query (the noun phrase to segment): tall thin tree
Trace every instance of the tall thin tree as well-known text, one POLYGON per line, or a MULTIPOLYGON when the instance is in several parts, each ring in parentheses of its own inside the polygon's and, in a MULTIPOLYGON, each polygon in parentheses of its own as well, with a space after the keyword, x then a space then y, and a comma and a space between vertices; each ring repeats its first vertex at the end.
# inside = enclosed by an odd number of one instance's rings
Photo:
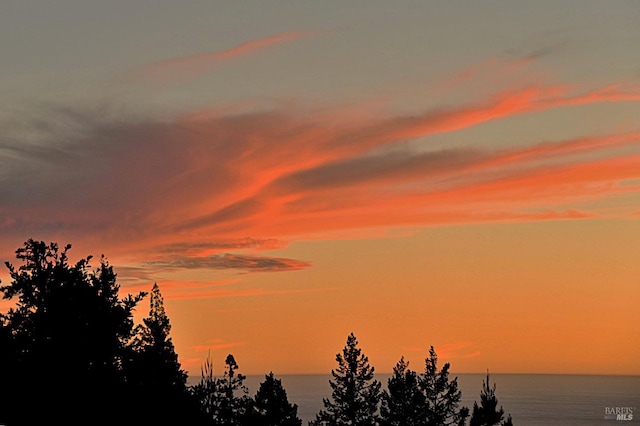
POLYGON ((252 401, 248 394, 248 389, 244 384, 246 376, 238 372, 239 367, 233 355, 229 354, 225 360, 225 371, 223 377, 217 380, 216 385, 216 411, 214 414, 214 424, 227 426, 240 425, 248 425, 252 401))
POLYGON ((178 419, 191 415, 197 411, 196 401, 191 396, 186 385, 187 375, 181 368, 172 340, 169 336, 171 329, 170 321, 164 307, 164 299, 156 282, 150 293, 150 307, 148 317, 143 319, 143 324, 136 327, 136 335, 132 342, 132 349, 131 356, 125 365, 125 372, 134 398, 142 402, 145 408, 147 421, 167 421, 171 417, 178 419))

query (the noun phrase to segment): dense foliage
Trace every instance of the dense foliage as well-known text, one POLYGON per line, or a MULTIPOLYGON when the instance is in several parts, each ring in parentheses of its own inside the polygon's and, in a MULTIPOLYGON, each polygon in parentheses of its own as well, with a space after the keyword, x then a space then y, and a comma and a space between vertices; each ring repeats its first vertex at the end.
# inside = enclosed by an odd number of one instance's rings
MULTIPOLYGON (((200 382, 194 386, 187 386, 187 374, 181 367, 170 336, 171 327, 159 286, 154 284, 151 291, 149 315, 136 327, 132 312, 147 294, 141 293, 120 298, 116 275, 104 257, 99 260, 99 267, 91 269, 90 256, 70 265, 68 258, 69 244, 61 249, 56 243, 28 240, 15 254, 21 265, 16 268, 7 261, 11 282, 0 287, 3 298, 15 301, 15 306, 0 316, 0 423, 15 426, 41 424, 83 425, 87 424, 154 425, 170 424, 262 426, 301 426, 296 405, 290 403, 280 380, 271 373, 266 375, 254 397, 250 396, 233 354, 227 355, 223 377, 215 378, 210 357, 203 364, 200 382)), ((465 425, 470 410, 459 406, 461 396, 456 379, 449 380, 449 363, 438 370, 435 350, 431 346, 422 375, 412 371, 402 357, 397 364, 384 392, 380 382, 374 379, 374 368, 358 346, 357 338, 351 332, 342 351, 335 356, 339 367, 331 371, 331 397, 323 400, 324 406, 310 426, 348 425, 355 426, 432 426, 465 425)), ((505 421, 503 408, 498 409, 494 386, 490 387, 488 374, 481 393, 481 404, 474 403, 470 425, 512 425, 510 415, 505 421)))

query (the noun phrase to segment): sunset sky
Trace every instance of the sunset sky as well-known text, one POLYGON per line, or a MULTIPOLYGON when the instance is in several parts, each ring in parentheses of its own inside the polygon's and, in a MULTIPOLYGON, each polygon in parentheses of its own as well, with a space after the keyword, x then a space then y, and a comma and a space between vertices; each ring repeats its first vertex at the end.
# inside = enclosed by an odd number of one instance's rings
MULTIPOLYGON (((104 253, 118 274, 122 295, 160 286, 172 325, 172 336, 183 367, 197 375, 210 350, 217 374, 227 353, 233 353, 244 374, 328 373, 352 330, 377 371, 388 373, 403 354, 420 371, 430 345, 458 372, 640 374, 640 3, 636 1, 355 1, 131 1, 7 1, 0 15, 0 260, 15 262, 14 251, 28 238, 72 244, 71 259, 104 253)), ((0 280, 8 282, 6 267, 1 269, 0 280)), ((148 313, 147 299, 136 314, 148 313)))

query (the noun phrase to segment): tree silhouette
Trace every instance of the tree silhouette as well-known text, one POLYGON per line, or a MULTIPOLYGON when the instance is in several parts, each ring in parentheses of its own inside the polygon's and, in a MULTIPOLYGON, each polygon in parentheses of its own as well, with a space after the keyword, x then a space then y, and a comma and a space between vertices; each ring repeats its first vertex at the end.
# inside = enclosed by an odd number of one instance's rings
POLYGON ((245 376, 237 372, 238 366, 233 355, 229 354, 225 361, 225 372, 223 377, 216 379, 213 373, 213 364, 209 355, 201 369, 201 381, 191 389, 193 394, 199 402, 201 416, 207 420, 207 424, 218 425, 251 425, 250 421, 252 406, 252 401, 248 394, 248 389, 244 384, 245 376))
POLYGON ((282 385, 281 380, 275 378, 272 371, 265 378, 255 395, 253 409, 250 424, 257 426, 301 426, 302 420, 297 417, 297 405, 289 403, 286 392, 282 385))
POLYGON ((393 375, 388 381, 387 389, 382 393, 381 416, 381 420, 380 424, 383 426, 421 426, 426 425, 426 399, 419 386, 419 379, 417 373, 409 369, 409 363, 402 357, 393 370, 393 375))
POLYGON ((86 422, 81 411, 99 413, 105 421, 121 421, 125 410, 119 412, 112 406, 120 398, 126 399, 126 383, 122 369, 122 362, 127 356, 127 342, 131 339, 133 328, 132 311, 145 294, 119 299, 115 273, 103 256, 96 270, 90 271, 90 257, 82 259, 75 264, 68 264, 69 244, 61 250, 56 243, 48 244, 30 239, 16 251, 16 258, 23 263, 17 268, 7 262, 11 280, 10 284, 0 287, 4 299, 17 299, 15 304, 2 319, 2 339, 10 338, 10 346, 2 347, 3 357, 11 358, 10 373, 6 375, 14 386, 10 395, 5 395, 1 420, 13 425, 37 423, 41 412, 47 412, 47 421, 71 424, 86 422))
POLYGON ((510 415, 503 422, 504 412, 502 405, 498 410, 498 402, 495 393, 496 386, 495 382, 492 388, 490 385, 490 376, 487 371, 486 381, 483 380, 483 387, 480 394, 481 402, 479 407, 476 401, 474 404, 472 414, 470 421, 469 426, 491 426, 498 425, 501 421, 503 426, 512 426, 512 420, 510 415))
POLYGON ((209 353, 205 362, 201 368, 201 377, 200 382, 191 389, 192 393, 195 397, 199 404, 200 411, 203 418, 212 421, 218 410, 217 405, 217 398, 218 394, 217 389, 217 383, 213 373, 213 364, 209 353))
POLYGON ((464 425, 469 411, 466 407, 459 408, 459 404, 461 397, 461 392, 458 388, 457 379, 449 380, 449 372, 450 364, 447 362, 439 372, 437 368, 437 364, 438 358, 433 346, 430 346, 429 357, 425 360, 426 366, 425 372, 420 378, 420 386, 426 398, 426 409, 425 413, 426 425, 435 426, 464 425))
POLYGON ((344 425, 358 426, 365 425, 375 425, 380 421, 377 413, 380 400, 380 382, 374 380, 374 367, 370 366, 368 359, 358 347, 358 341, 352 332, 347 339, 346 345, 340 353, 335 356, 339 367, 331 372, 333 379, 329 382, 332 389, 332 399, 323 399, 324 408, 316 416, 316 420, 309 423, 315 426, 344 425))
MULTIPOLYGON (((72 264, 68 260, 69 244, 62 249, 56 244, 30 240, 16 251, 16 257, 22 264, 17 268, 7 261, 11 282, 0 287, 4 299, 14 300, 16 305, 0 316, 0 422, 14 426, 40 424, 46 419, 47 424, 83 425, 96 419, 105 424, 152 424, 301 426, 296 404, 290 404, 281 382, 270 373, 257 391, 255 401, 250 398, 235 358, 230 353, 226 358, 224 376, 215 380, 210 356, 202 369, 202 380, 192 388, 186 386, 187 373, 182 370, 170 336, 171 327, 159 287, 155 283, 151 292, 149 315, 134 330, 133 311, 146 293, 120 298, 115 272, 103 256, 93 271, 90 266, 91 256, 72 264)), ((335 356, 339 367, 331 371, 332 397, 323 399, 324 406, 310 426, 402 426, 463 426, 470 410, 459 406, 461 395, 456 378, 449 380, 449 363, 438 371, 436 351, 431 347, 425 363, 425 373, 420 375, 409 369, 409 363, 402 358, 396 365, 385 392, 381 394, 381 385, 374 377, 374 368, 358 346, 357 338, 351 332, 342 351, 335 356)), ((504 410, 498 405, 488 372, 481 393, 480 405, 474 403, 470 426, 512 426, 511 415, 504 421, 504 410)))
POLYGON ((149 422, 167 421, 174 419, 185 422, 189 416, 197 411, 196 401, 188 391, 186 384, 187 374, 181 367, 171 339, 169 335, 171 328, 169 319, 164 308, 164 301, 157 283, 153 286, 150 296, 150 307, 149 316, 143 319, 143 324, 135 328, 136 334, 131 345, 132 351, 129 359, 125 366, 125 373, 127 380, 135 394, 145 407, 146 415, 145 420, 149 422))

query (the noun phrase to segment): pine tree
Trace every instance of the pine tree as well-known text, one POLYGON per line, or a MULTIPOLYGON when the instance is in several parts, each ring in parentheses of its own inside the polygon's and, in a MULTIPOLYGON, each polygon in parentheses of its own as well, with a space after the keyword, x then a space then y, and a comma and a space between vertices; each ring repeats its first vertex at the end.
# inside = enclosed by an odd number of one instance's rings
POLYGON ((347 425, 354 426, 375 425, 379 423, 378 408, 380 400, 381 383, 374 379, 374 367, 370 366, 368 359, 358 347, 358 342, 355 336, 351 333, 342 352, 335 355, 339 367, 331 372, 333 379, 329 382, 332 389, 332 399, 323 399, 324 409, 318 413, 315 420, 309 425, 320 426, 336 426, 347 425))
POLYGON ((466 407, 459 408, 459 404, 461 397, 461 392, 458 388, 457 379, 449 380, 449 370, 450 366, 447 362, 439 372, 437 368, 437 363, 438 359, 433 346, 430 347, 429 356, 426 360, 426 367, 425 372, 420 378, 420 386, 426 398, 426 409, 425 413, 426 425, 435 426, 464 425, 469 411, 466 407))
POLYGON ((169 336, 171 328, 170 322, 164 308, 164 299, 156 282, 150 294, 150 308, 148 317, 143 319, 143 325, 136 327, 136 335, 132 342, 132 351, 129 362, 125 363, 125 373, 133 393, 133 397, 142 402, 145 407, 147 421, 167 421, 171 418, 185 420, 185 417, 196 411, 197 407, 188 390, 186 384, 187 374, 181 367, 172 340, 169 336))
POLYGON ((380 424, 383 426, 421 426, 426 425, 426 419, 424 414, 426 411, 426 399, 419 386, 419 381, 417 373, 409 369, 409 363, 402 357, 393 370, 393 376, 389 379, 387 389, 382 393, 381 420, 380 424))
POLYGON ((510 415, 503 422, 504 412, 502 405, 498 410, 498 402, 495 393, 496 386, 495 382, 492 388, 490 385, 490 376, 487 371, 486 381, 483 381, 483 387, 480 394, 481 403, 479 407, 476 401, 474 404, 469 426, 491 426, 498 425, 501 421, 503 426, 512 426, 512 420, 510 415))
POLYGON ((160 387, 165 391, 174 388, 185 388, 187 375, 181 368, 172 340, 169 336, 171 328, 170 322, 164 308, 164 299, 156 282, 150 294, 150 305, 149 316, 143 319, 144 325, 136 327, 136 335, 132 345, 138 356, 141 365, 135 366, 140 369, 147 369, 148 376, 145 380, 146 385, 156 388, 160 387))
POLYGON ((282 385, 281 380, 275 378, 273 372, 265 376, 265 381, 261 383, 259 388, 254 398, 253 413, 251 417, 251 424, 257 426, 301 426, 302 420, 297 417, 297 405, 289 403, 286 392, 282 385))
POLYGON ((216 381, 216 390, 214 420, 214 424, 227 426, 238 425, 248 425, 250 412, 252 403, 251 399, 248 395, 248 389, 244 384, 245 376, 237 372, 239 368, 233 355, 229 354, 225 361, 225 371, 224 376, 216 381))

